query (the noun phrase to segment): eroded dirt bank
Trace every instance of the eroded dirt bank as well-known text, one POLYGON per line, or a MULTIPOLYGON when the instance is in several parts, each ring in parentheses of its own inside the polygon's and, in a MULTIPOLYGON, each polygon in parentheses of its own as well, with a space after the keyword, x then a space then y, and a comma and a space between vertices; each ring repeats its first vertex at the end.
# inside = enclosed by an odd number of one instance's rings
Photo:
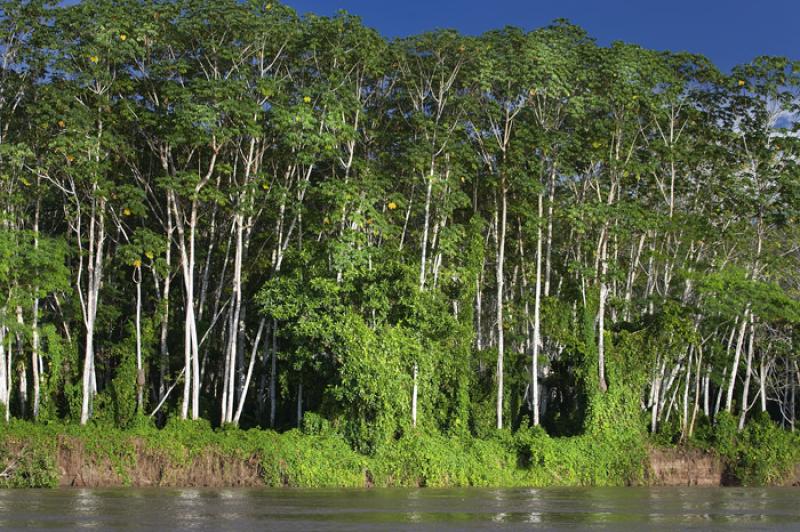
MULTIPOLYGON (((670 449, 660 448, 650 450, 649 454, 650 466, 646 474, 645 483, 652 486, 703 486, 707 487, 724 486, 734 486, 739 484, 737 479, 729 475, 723 462, 717 455, 696 449, 688 449, 680 448, 670 449)), ((793 473, 783 485, 788 486, 800 486, 800 464, 796 464, 793 473)))
POLYGON ((734 484, 735 480, 726 475, 724 464, 718 456, 695 449, 652 449, 649 454, 650 467, 646 474, 646 484, 657 486, 720 486, 734 484))
POLYGON ((256 487, 265 485, 258 460, 254 455, 244 460, 211 450, 178 460, 165 454, 149 450, 140 442, 136 442, 134 455, 109 458, 100 458, 86 451, 82 442, 70 439, 58 441, 57 466, 60 473, 60 487, 118 487, 122 486, 145 487, 159 486, 166 487, 256 487))

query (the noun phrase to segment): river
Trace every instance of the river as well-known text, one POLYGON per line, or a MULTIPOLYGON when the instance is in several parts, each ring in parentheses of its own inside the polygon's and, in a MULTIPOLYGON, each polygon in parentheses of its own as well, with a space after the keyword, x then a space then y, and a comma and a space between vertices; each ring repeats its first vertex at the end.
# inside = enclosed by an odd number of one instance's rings
POLYGON ((539 489, 424 489, 306 490, 284 489, 124 489, 0 490, 0 529, 138 529, 161 530, 193 529, 198 530, 370 530, 456 530, 486 528, 515 529, 555 529, 574 530, 588 527, 611 530, 706 530, 735 528, 742 530, 800 530, 800 492, 795 488, 561 488, 539 489))

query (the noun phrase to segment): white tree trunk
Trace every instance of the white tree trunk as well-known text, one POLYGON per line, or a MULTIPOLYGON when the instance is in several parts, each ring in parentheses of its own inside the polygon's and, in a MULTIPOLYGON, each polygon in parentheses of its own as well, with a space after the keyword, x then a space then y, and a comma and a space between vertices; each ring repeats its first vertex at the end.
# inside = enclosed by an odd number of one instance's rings
POLYGON ((272 346, 270 380, 270 427, 274 429, 276 418, 276 406, 277 390, 276 392, 277 376, 276 374, 277 370, 277 321, 273 319, 272 336, 272 346))
POLYGON ((608 269, 607 252, 607 231, 605 228, 601 237, 602 241, 600 248, 600 279, 599 302, 597 314, 597 325, 598 337, 597 341, 598 351, 598 382, 600 390, 603 392, 607 391, 607 385, 605 375, 605 340, 604 336, 605 326, 605 310, 608 293, 608 288, 606 282, 606 278, 608 269))
POLYGON ((542 230, 541 225, 543 213, 543 195, 540 193, 538 197, 538 212, 539 218, 537 228, 536 274, 535 289, 534 314, 532 368, 532 392, 533 414, 533 425, 537 427, 540 423, 538 369, 538 362, 541 343, 540 311, 541 305, 542 281, 542 230))
POLYGON ((731 367, 730 376, 727 392, 725 409, 728 413, 732 411, 732 404, 738 368, 740 361, 746 329, 748 323, 749 309, 746 309, 743 317, 741 321, 738 336, 733 363, 731 367))
MULTIPOLYGON (((34 298, 32 312, 31 330, 32 338, 32 351, 31 356, 33 384, 33 419, 37 420, 39 415, 40 405, 41 358, 39 351, 39 347, 40 342, 38 326, 39 312, 39 299, 38 295, 39 289, 37 285, 34 289, 34 298)), ((38 250, 39 246, 39 224, 40 202, 37 198, 34 219, 34 225, 33 229, 34 237, 34 249, 38 250)), ((37 185, 40 181, 37 177, 37 185)))
MULTIPOLYGON (((80 424, 85 425, 90 417, 91 403, 94 394, 97 390, 94 359, 94 339, 97 308, 101 283, 105 237, 105 220, 104 216, 105 200, 101 198, 95 204, 90 220, 86 299, 84 318, 86 333, 83 374, 80 424)), ((97 186, 95 185, 93 193, 97 193, 97 186)))
MULTIPOLYGON (((431 170, 431 175, 427 176, 424 222, 421 246, 421 260, 419 282, 419 287, 420 291, 424 291, 426 282, 426 272, 427 254, 430 225, 430 214, 433 179, 433 164, 431 170)), ((418 383, 418 377, 419 369, 417 359, 413 364, 412 406, 411 409, 411 415, 412 427, 416 427, 417 423, 418 406, 418 392, 419 388, 418 383)))
POLYGON ((136 285, 136 304, 135 327, 136 333, 136 362, 137 376, 136 380, 137 406, 137 411, 143 414, 143 397, 144 377, 142 361, 141 319, 142 307, 141 278, 141 267, 136 267, 134 273, 134 281, 136 285))
POLYGON ((743 430, 746 421, 746 417, 749 410, 749 393, 752 371, 752 364, 754 352, 754 340, 755 332, 753 322, 751 317, 750 326, 750 334, 748 344, 746 364, 746 372, 742 395, 742 403, 740 409, 740 415, 738 427, 739 431, 743 430))
POLYGON ((497 360, 497 399, 496 410, 497 428, 502 430, 503 426, 504 384, 504 310, 503 306, 504 288, 504 270, 505 244, 507 220, 507 192, 503 182, 500 193, 501 207, 500 218, 498 226, 497 251, 496 280, 497 289, 496 293, 497 303, 496 307, 497 317, 497 347, 498 351, 497 360))
MULTIPOLYGON (((4 325, 0 325, 0 407, 2 407, 4 411, 4 417, 7 422, 9 419, 9 389, 10 375, 8 372, 8 368, 7 355, 5 345, 7 329, 4 325)), ((0 320, 4 317, 5 311, 0 309, 0 320)))
POLYGON ((243 388, 240 394, 238 406, 232 421, 235 425, 239 424, 240 419, 245 402, 255 363, 257 353, 265 323, 265 318, 262 318, 254 341, 249 364, 243 388))

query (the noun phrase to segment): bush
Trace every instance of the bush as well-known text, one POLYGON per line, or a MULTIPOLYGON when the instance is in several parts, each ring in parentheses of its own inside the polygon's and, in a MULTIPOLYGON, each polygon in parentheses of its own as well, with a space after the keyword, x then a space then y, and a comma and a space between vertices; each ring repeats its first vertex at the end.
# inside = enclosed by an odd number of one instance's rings
POLYGON ((740 449, 736 471, 737 478, 745 485, 758 485, 781 484, 785 482, 791 473, 795 464, 800 458, 800 443, 796 435, 784 430, 771 420, 766 413, 761 413, 747 425, 742 435, 740 449))
POLYGON ((46 449, 27 446, 15 452, 7 448, 0 453, 0 487, 7 488, 27 488, 58 487, 60 476, 56 466, 54 456, 46 449))
POLYGON ((781 484, 787 480, 796 462, 800 461, 800 442, 797 436, 784 430, 771 420, 768 414, 761 413, 750 421, 740 433, 737 428, 737 421, 729 412, 721 412, 714 428, 713 446, 725 461, 730 474, 744 485, 758 485, 781 484))

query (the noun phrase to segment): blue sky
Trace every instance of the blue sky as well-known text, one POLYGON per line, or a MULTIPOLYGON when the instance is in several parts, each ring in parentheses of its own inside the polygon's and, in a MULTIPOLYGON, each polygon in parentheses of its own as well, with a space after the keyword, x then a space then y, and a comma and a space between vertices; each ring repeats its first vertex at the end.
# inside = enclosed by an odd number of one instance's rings
POLYGON ((439 28, 454 28, 470 35, 511 24, 528 29, 540 27, 557 18, 565 18, 583 27, 602 44, 621 40, 660 50, 687 51, 704 54, 725 71, 735 64, 747 62, 757 55, 783 55, 800 60, 800 0, 475 0, 283 0, 301 13, 311 12, 329 16, 341 8, 362 17, 365 23, 389 37, 408 35, 439 28))

